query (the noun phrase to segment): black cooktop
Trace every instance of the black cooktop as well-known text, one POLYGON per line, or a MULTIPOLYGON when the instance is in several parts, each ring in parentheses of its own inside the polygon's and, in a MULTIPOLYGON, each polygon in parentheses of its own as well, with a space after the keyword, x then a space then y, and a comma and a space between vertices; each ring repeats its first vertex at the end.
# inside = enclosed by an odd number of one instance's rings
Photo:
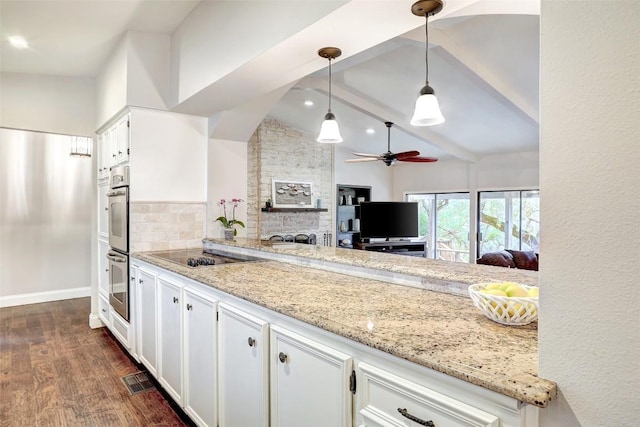
POLYGON ((239 254, 214 251, 204 251, 201 249, 184 249, 177 250, 154 252, 153 256, 182 265, 191 267, 206 266, 221 265, 241 262, 256 261, 260 259, 258 258, 239 254))

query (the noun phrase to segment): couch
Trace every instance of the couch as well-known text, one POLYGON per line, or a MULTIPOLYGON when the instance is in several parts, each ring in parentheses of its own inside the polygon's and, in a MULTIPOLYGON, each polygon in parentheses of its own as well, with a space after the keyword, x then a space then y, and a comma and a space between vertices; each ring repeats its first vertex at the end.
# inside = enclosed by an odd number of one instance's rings
POLYGON ((498 251, 486 253, 476 260, 476 264, 480 264, 505 267, 511 268, 515 268, 538 271, 539 254, 532 251, 522 251, 507 249, 498 251))

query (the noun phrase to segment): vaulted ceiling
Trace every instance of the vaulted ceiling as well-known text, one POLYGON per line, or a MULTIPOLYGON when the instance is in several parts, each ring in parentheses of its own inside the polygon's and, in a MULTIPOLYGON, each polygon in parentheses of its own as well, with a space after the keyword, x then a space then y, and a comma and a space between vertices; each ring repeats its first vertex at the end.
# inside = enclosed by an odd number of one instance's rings
MULTIPOLYGON (((267 115, 313 135, 317 134, 328 104, 328 80, 327 61, 317 57, 317 48, 342 42, 343 55, 333 63, 332 109, 338 120, 344 140, 341 149, 378 153, 386 151, 387 139, 385 120, 396 123, 391 134, 391 151, 419 150, 422 155, 475 161, 484 154, 538 150, 539 2, 526 0, 448 0, 439 14, 429 19, 429 81, 436 92, 446 123, 431 127, 414 127, 408 124, 420 88, 424 85, 425 61, 424 19, 411 15, 411 1, 343 1, 321 2, 305 0, 290 3, 292 11, 303 5, 318 11, 317 15, 307 12, 297 28, 261 50, 253 59, 225 73, 218 88, 214 83, 171 109, 217 118, 210 123, 220 122, 220 129, 211 135, 228 139, 245 138, 247 130, 235 132, 234 120, 226 124, 219 118, 224 111, 269 99, 257 113, 258 121, 267 115), (223 90, 236 84, 252 88, 249 92, 223 90), (304 100, 313 100, 313 106, 304 106, 304 100), (368 128, 376 130, 372 136, 364 131, 368 128)), ((7 1, 1 0, 1 71, 6 72, 95 77, 126 30, 174 34, 204 1, 7 1), (31 46, 27 52, 13 50, 5 40, 13 34, 21 34, 29 39, 31 46)), ((233 13, 240 4, 247 20, 259 19, 251 10, 272 3, 282 10, 284 2, 237 2, 213 2, 221 13, 233 13)), ((274 23, 274 37, 285 32, 274 23)), ((216 41, 233 45, 234 38, 216 41)), ((252 39, 249 32, 242 43, 252 39)))

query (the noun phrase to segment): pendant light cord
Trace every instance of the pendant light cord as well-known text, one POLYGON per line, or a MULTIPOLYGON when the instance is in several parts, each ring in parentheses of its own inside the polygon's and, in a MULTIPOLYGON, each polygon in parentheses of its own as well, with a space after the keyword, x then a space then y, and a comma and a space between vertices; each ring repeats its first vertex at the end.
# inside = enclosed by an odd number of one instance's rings
POLYGON ((428 60, 428 51, 429 47, 428 30, 428 18, 429 14, 425 12, 425 41, 426 39, 425 46, 425 68, 426 72, 425 77, 426 86, 430 85, 429 84, 428 75, 429 71, 428 60))
POLYGON ((328 112, 331 113, 331 108, 332 90, 332 75, 331 62, 331 58, 329 58, 329 105, 328 112))

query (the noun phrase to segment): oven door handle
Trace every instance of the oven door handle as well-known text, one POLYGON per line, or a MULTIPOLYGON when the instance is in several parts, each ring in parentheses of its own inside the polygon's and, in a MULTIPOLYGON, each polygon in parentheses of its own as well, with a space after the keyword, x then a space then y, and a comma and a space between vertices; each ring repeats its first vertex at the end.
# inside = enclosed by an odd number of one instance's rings
POLYGON ((119 263, 126 263, 126 258, 119 255, 113 252, 108 252, 107 257, 110 260, 119 263))
POLYGON ((114 190, 107 192, 106 196, 109 197, 122 196, 126 195, 126 191, 122 190, 114 190))

